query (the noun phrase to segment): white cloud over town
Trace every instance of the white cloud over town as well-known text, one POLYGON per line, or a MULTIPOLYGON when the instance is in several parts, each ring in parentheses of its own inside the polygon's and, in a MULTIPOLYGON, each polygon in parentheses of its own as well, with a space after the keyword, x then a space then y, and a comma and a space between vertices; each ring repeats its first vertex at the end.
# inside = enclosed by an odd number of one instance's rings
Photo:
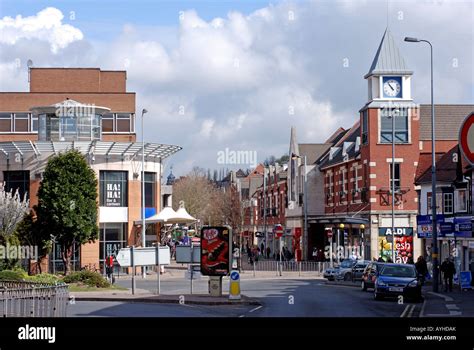
MULTIPOLYGON (((26 60, 32 59, 35 66, 98 67, 105 69, 127 69, 128 89, 137 92, 137 110, 147 108, 145 136, 148 141, 179 144, 185 148, 170 160, 177 172, 185 172, 193 166, 218 168, 217 153, 226 149, 256 151, 260 162, 269 155, 279 156, 288 151, 289 127, 295 125, 300 142, 323 142, 338 126, 351 127, 367 97, 367 90, 363 75, 367 72, 386 25, 385 5, 370 1, 348 6, 346 2, 334 4, 330 2, 287 2, 266 7, 247 15, 232 11, 225 17, 205 21, 195 10, 182 10, 178 26, 160 32, 158 22, 156 36, 136 24, 124 23, 122 31, 111 42, 101 42, 83 35, 80 27, 76 27, 73 21, 66 21, 59 9, 47 8, 30 17, 3 17, 0 21, 0 87, 2 91, 27 90, 26 60)), ((472 4, 421 3, 395 3, 390 10, 390 26, 409 65, 414 71, 414 95, 417 102, 428 102, 429 69, 427 48, 403 43, 403 36, 429 35, 437 49, 437 95, 440 103, 459 103, 472 101, 472 52, 465 49, 472 46, 472 4)))

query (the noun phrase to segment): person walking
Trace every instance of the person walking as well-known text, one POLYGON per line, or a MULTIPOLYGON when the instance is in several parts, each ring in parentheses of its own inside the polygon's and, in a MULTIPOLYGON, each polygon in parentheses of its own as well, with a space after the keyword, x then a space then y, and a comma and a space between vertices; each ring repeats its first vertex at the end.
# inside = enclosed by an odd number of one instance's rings
POLYGON ((456 272, 455 266, 451 258, 446 258, 444 262, 442 264, 440 269, 443 274, 445 288, 445 292, 452 292, 453 279, 454 275, 456 272))
POLYGON ((426 275, 428 274, 428 270, 426 261, 423 256, 419 256, 416 263, 415 262, 415 266, 418 276, 418 278, 421 284, 423 285, 425 281, 426 275))

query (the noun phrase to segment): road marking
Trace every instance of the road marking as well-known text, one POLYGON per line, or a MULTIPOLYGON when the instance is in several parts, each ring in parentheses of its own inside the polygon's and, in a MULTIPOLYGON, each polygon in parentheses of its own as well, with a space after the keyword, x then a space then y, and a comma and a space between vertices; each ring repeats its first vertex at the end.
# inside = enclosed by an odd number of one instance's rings
POLYGON ((426 302, 426 298, 424 298, 423 304, 419 315, 420 319, 421 317, 425 317, 424 312, 425 312, 426 302))
POLYGON ((437 296, 444 299, 447 302, 451 302, 455 300, 452 297, 446 296, 445 295, 433 292, 429 291, 431 292, 427 292, 433 295, 437 296))
POLYGON ((251 313, 260 309, 261 308, 263 307, 261 305, 249 311, 249 313, 251 313))
POLYGON ((413 314, 414 310, 416 306, 417 305, 411 305, 411 308, 408 315, 408 318, 411 318, 413 314))
POLYGON ((239 318, 241 318, 245 317, 245 315, 240 315, 239 318))
POLYGON ((446 304, 446 307, 450 310, 459 310, 459 307, 457 305, 453 304, 446 304))
POLYGON ((400 318, 404 318, 405 317, 408 310, 410 306, 411 305, 407 305, 404 310, 400 316, 400 318))

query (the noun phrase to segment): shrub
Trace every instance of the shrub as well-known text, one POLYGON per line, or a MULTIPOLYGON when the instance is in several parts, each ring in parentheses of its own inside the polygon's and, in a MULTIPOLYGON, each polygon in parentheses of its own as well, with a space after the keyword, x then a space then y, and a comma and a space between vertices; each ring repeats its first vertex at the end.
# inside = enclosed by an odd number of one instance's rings
POLYGON ((27 273, 23 270, 19 269, 16 269, 12 270, 6 270, 0 271, 0 280, 15 281, 23 281, 28 277, 27 273))
POLYGON ((43 273, 35 275, 31 276, 27 276, 26 280, 30 282, 54 284, 62 282, 62 280, 57 276, 52 274, 44 273, 43 273))
POLYGON ((66 283, 81 283, 91 287, 104 288, 110 287, 110 283, 100 274, 92 271, 85 270, 83 271, 74 272, 64 277, 63 281, 66 283))

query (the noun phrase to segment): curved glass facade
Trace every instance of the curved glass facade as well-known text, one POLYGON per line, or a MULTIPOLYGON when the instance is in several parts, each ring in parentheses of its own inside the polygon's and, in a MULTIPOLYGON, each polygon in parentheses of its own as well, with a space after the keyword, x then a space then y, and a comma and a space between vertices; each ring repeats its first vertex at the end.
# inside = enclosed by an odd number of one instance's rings
POLYGON ((59 117, 54 114, 39 114, 39 122, 38 135, 39 141, 84 141, 101 140, 101 116, 97 114, 73 116, 63 116, 59 117))

